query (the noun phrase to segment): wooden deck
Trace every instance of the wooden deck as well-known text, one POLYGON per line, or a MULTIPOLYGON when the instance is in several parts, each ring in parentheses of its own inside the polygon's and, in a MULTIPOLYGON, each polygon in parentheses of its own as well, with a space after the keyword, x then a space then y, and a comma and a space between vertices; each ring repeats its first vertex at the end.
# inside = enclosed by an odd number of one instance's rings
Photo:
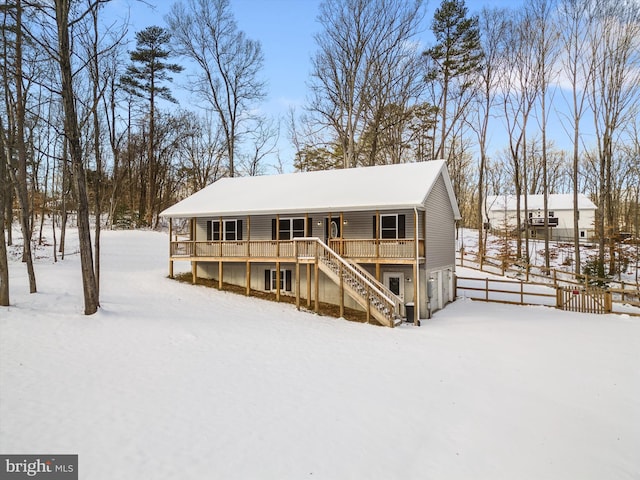
MULTIPOLYGON (((300 251, 312 244, 291 240, 200 241, 179 240, 170 242, 170 256, 172 260, 201 261, 237 261, 266 262, 275 261, 284 262, 289 261, 294 262, 305 257, 314 258, 316 253, 300 251)), ((367 239, 335 239, 330 241, 329 247, 342 257, 361 263, 415 263, 417 252, 419 259, 424 260, 424 244, 423 240, 418 240, 418 253, 414 239, 385 240, 367 239)))

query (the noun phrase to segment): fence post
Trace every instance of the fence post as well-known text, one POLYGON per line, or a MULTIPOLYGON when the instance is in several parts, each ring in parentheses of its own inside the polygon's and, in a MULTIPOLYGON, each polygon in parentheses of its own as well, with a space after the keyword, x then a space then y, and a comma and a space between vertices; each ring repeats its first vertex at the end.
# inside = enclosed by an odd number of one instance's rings
POLYGON ((454 293, 456 299, 458 296, 458 292, 457 294, 458 287, 457 276, 454 272, 453 277, 454 287, 454 293))
POLYGON ((560 287, 556 286, 556 308, 561 309, 562 309, 562 287, 560 287))
POLYGON ((523 306, 524 302, 523 296, 524 290, 523 284, 524 286, 524 284, 522 280, 520 280, 520 302, 523 306))
POLYGON ((489 281, 488 277, 486 277, 485 282, 485 299, 488 303, 488 294, 489 290, 488 285, 489 287, 489 281))
POLYGON ((612 313, 612 293, 609 291, 605 291, 605 313, 612 313))

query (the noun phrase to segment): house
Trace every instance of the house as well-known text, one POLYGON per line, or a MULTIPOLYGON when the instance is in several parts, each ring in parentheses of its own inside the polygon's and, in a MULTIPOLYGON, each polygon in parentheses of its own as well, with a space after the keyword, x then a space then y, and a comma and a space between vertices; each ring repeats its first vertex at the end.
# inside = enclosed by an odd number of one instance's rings
MULTIPOLYGON (((573 194, 549 194, 548 199, 548 216, 547 223, 549 230, 549 239, 560 241, 574 241, 574 227, 573 194)), ((495 232, 514 231, 517 223, 516 218, 517 207, 515 195, 487 196, 485 214, 491 230, 495 232)), ((531 238, 544 238, 545 227, 544 210, 544 195, 527 195, 527 215, 525 215, 524 195, 520 199, 521 222, 523 226, 528 226, 531 238)), ((590 199, 583 194, 578 194, 578 220, 579 236, 582 241, 591 241, 595 234, 594 224, 595 220, 596 206, 590 199)))
POLYGON ((173 277, 173 262, 191 261, 193 281, 204 278, 245 288, 247 296, 252 289, 273 292, 278 300, 284 295, 295 296, 298 309, 303 300, 318 309, 318 301, 338 305, 342 316, 345 307, 360 309, 383 325, 393 326, 405 315, 417 322, 454 299, 455 239, 455 222, 460 216, 445 162, 439 161, 263 176, 223 178, 162 212, 160 216, 169 219, 170 233, 169 270, 173 277), (186 239, 178 238, 174 231, 176 219, 188 224, 186 239))

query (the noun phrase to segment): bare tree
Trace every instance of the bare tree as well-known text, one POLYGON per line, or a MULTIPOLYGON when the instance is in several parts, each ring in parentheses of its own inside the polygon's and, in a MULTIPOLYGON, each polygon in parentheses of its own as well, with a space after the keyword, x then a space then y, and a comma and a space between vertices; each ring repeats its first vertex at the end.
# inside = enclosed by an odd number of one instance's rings
MULTIPOLYGON (((23 237, 23 260, 26 264, 28 273, 30 293, 35 293, 37 289, 31 246, 31 239, 33 226, 29 199, 27 166, 28 160, 26 132, 26 117, 27 89, 25 83, 29 84, 28 77, 23 70, 23 48, 24 44, 23 13, 23 6, 21 0, 16 0, 12 6, 7 5, 4 17, 6 23, 7 15, 13 15, 13 44, 14 48, 13 63, 13 75, 8 71, 6 62, 3 76, 7 118, 9 122, 8 128, 10 139, 7 143, 10 152, 6 156, 9 174, 13 184, 20 209, 20 224, 23 237)), ((5 62, 10 58, 7 52, 5 42, 5 62)), ((8 26, 5 22, 3 32, 6 33, 8 26)))
POLYGON ((484 8, 479 16, 480 46, 483 54, 478 73, 478 79, 476 119, 471 125, 477 135, 480 158, 478 173, 477 219, 479 259, 481 266, 483 262, 486 248, 485 238, 483 238, 485 219, 484 215, 485 191, 485 174, 488 158, 487 146, 489 135, 489 129, 492 112, 496 107, 497 89, 503 67, 501 69, 501 62, 504 54, 501 39, 505 33, 507 12, 503 10, 484 8))
POLYGON ((562 57, 562 72, 570 84, 570 98, 566 100, 570 108, 570 114, 566 117, 569 125, 566 129, 572 140, 572 169, 573 203, 574 257, 574 269, 576 274, 581 274, 581 261, 578 207, 579 181, 579 166, 581 146, 580 124, 586 108, 587 98, 587 89, 583 87, 588 84, 593 73, 593 67, 592 58, 588 51, 588 31, 593 20, 593 13, 590 8, 591 3, 580 0, 561 0, 559 7, 559 20, 564 53, 562 57))
POLYGON ((173 5, 166 20, 177 44, 176 49, 179 53, 194 61, 200 70, 191 83, 192 90, 208 103, 219 118, 219 122, 224 132, 229 166, 229 176, 233 177, 236 172, 235 163, 237 152, 237 146, 244 134, 243 125, 251 119, 250 111, 253 106, 265 97, 265 84, 259 77, 263 63, 263 55, 260 43, 246 37, 244 33, 238 29, 228 0, 187 0, 173 5))
POLYGON ((9 189, 9 181, 7 167, 7 150, 8 152, 4 123, 0 117, 0 306, 10 306, 9 275, 8 268, 7 247, 5 233, 5 206, 7 202, 7 195, 6 193, 9 189))
POLYGON ((611 0, 596 1, 594 25, 590 32, 589 41, 595 66, 594 73, 588 86, 588 98, 594 118, 599 166, 599 180, 597 230, 600 240, 598 274, 604 277, 605 243, 609 238, 609 273, 613 274, 615 270, 615 241, 618 228, 614 208, 612 175, 616 137, 628 122, 634 119, 638 111, 638 94, 640 87, 640 11, 634 3, 618 2, 611 0))
MULTIPOLYGON (((64 128, 69 148, 69 154, 71 159, 77 203, 78 230, 84 298, 84 315, 91 315, 99 309, 99 300, 98 289, 93 262, 89 216, 89 210, 86 179, 78 118, 76 111, 72 64, 71 60, 72 50, 70 39, 70 30, 74 22, 70 18, 71 0, 55 0, 55 17, 57 37, 57 59, 60 70, 61 82, 61 93, 64 110, 64 128)), ((94 4, 91 8, 97 8, 94 4)))
MULTIPOLYGON (((505 125, 507 130, 510 156, 513 167, 513 176, 516 199, 517 258, 522 258, 522 240, 521 231, 525 230, 525 250, 528 256, 529 248, 528 244, 529 236, 528 225, 522 226, 521 199, 522 194, 527 192, 527 128, 539 90, 538 85, 538 72, 532 55, 533 45, 533 34, 530 20, 525 13, 517 12, 510 17, 503 40, 505 56, 505 73, 500 84, 505 125)), ((528 206, 528 196, 524 194, 524 213, 527 218, 528 206)))
POLYGON ((255 124, 250 133, 252 147, 244 154, 240 158, 240 167, 244 174, 251 176, 260 175, 264 173, 264 159, 276 149, 276 145, 278 141, 278 134, 280 127, 277 122, 263 118, 257 118, 255 124))
POLYGON ((311 101, 308 109, 314 116, 319 129, 324 130, 329 137, 328 143, 336 142, 340 145, 344 168, 357 166, 363 146, 362 137, 367 127, 373 127, 373 132, 379 132, 377 125, 385 108, 392 102, 406 109, 418 77, 412 69, 410 75, 404 67, 418 64, 413 60, 418 53, 408 47, 416 33, 423 14, 421 0, 326 0, 321 5, 318 19, 323 29, 315 38, 319 50, 312 59, 311 101))
POLYGON ((223 134, 220 128, 216 128, 212 114, 209 113, 201 117, 193 116, 187 117, 186 133, 180 140, 181 145, 178 154, 180 176, 184 178, 185 190, 180 196, 186 196, 194 193, 220 178, 225 170, 222 161, 225 155, 226 150, 224 146, 223 134))
POLYGON ((545 254, 545 271, 550 272, 549 230, 548 209, 549 182, 548 171, 548 151, 547 128, 549 111, 548 104, 548 93, 551 87, 551 83, 555 80, 557 73, 555 65, 557 55, 559 50, 558 31, 555 25, 556 19, 554 15, 554 0, 534 0, 526 5, 531 21, 533 35, 533 55, 538 70, 539 100, 539 109, 538 120, 541 134, 542 160, 543 204, 545 254))

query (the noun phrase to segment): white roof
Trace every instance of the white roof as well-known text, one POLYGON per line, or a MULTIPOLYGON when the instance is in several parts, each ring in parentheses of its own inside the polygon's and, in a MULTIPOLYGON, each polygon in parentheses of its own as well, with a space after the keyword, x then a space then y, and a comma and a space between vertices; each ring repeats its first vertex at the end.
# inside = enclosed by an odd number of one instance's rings
POLYGON ((279 213, 356 211, 373 209, 386 210, 413 208, 424 209, 425 201, 437 179, 442 176, 448 191, 455 218, 460 218, 459 212, 444 159, 425 162, 296 173, 266 176, 222 178, 162 212, 160 216, 177 218, 279 213))
MULTIPOLYGON (((512 211, 516 211, 516 195, 502 195, 498 196, 487 196, 487 205, 490 211, 503 210, 512 211)), ((548 194, 548 210, 573 210, 573 193, 569 194, 548 194)), ((544 195, 527 195, 527 206, 529 211, 536 210, 544 208, 544 195)), ((583 194, 578 194, 578 210, 595 210, 597 207, 588 197, 583 194)), ((524 194, 519 197, 521 201, 520 206, 521 210, 524 210, 524 194)))

